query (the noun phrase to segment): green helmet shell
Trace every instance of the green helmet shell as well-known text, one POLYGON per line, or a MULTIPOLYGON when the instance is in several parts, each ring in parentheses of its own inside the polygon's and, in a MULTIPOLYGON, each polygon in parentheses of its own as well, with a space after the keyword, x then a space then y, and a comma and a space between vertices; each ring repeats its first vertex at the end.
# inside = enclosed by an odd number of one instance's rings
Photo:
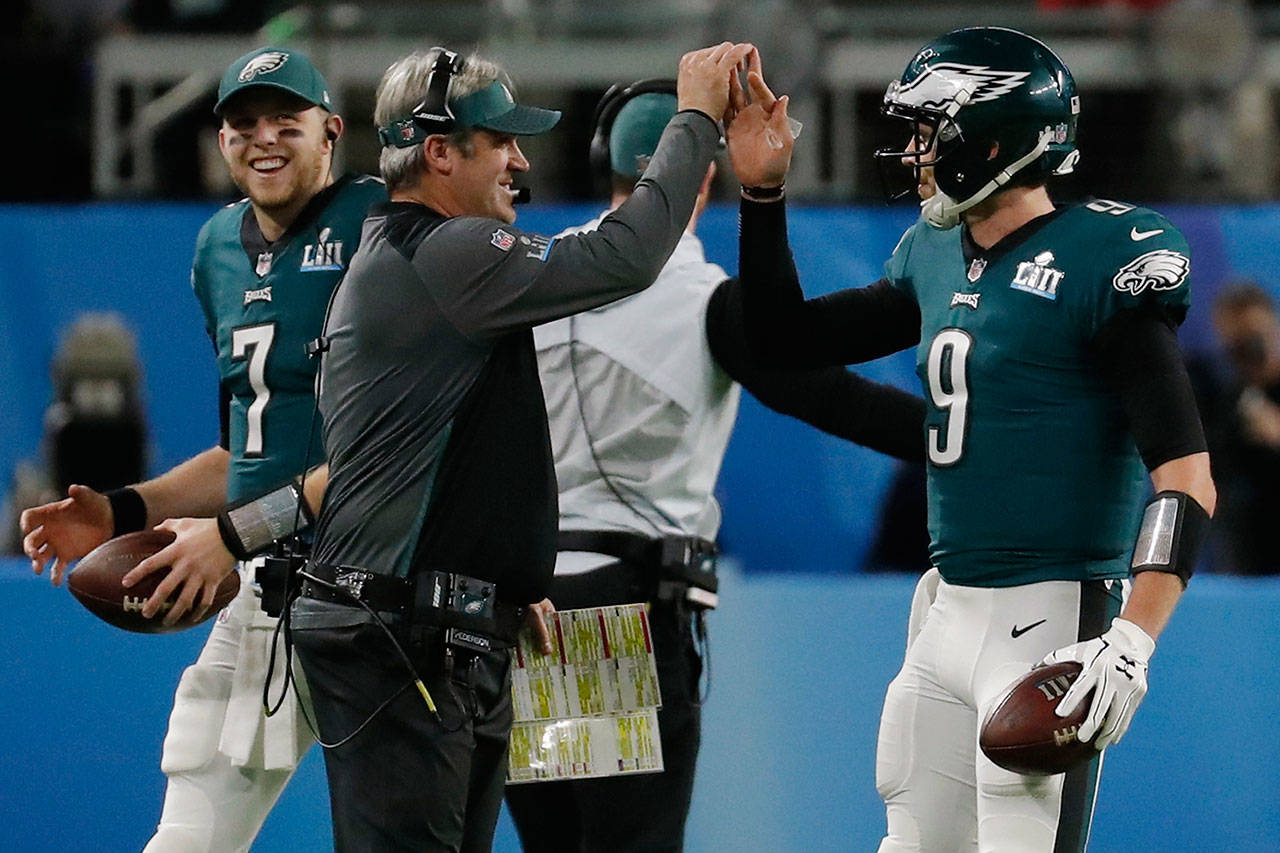
POLYGON ((962 207, 969 199, 980 200, 1018 176, 1020 180, 1070 172, 1079 156, 1075 148, 1079 100, 1071 73, 1057 55, 1039 40, 1014 30, 989 26, 955 30, 927 44, 912 59, 899 79, 888 85, 883 110, 890 116, 933 127, 937 156, 930 164, 939 189, 962 207))

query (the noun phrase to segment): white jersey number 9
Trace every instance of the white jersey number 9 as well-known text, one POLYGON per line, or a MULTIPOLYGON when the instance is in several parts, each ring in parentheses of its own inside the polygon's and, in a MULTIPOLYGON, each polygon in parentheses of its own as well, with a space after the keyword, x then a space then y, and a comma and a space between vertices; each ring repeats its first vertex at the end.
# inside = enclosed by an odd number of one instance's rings
POLYGON ((967 332, 953 328, 940 330, 931 343, 927 360, 927 373, 928 389, 933 405, 946 414, 946 424, 929 426, 927 432, 927 448, 930 461, 937 466, 950 466, 959 461, 962 455, 967 423, 968 387, 967 363, 973 340, 967 332))

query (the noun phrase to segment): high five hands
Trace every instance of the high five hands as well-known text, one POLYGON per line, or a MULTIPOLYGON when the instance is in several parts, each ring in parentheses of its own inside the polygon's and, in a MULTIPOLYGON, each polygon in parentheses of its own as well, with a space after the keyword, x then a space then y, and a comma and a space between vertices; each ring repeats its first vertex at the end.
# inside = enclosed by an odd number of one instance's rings
POLYGON ((736 70, 729 79, 729 101, 724 118, 730 163, 739 181, 744 187, 775 188, 783 186, 789 168, 797 130, 787 114, 788 96, 776 97, 765 82, 759 52, 752 48, 746 57, 746 88, 742 85, 736 70))
POLYGON ((698 110, 713 118, 721 118, 725 127, 731 164, 740 183, 748 187, 773 188, 782 186, 789 167, 796 132, 787 115, 788 96, 776 97, 765 82, 760 55, 752 44, 724 43, 685 54, 680 61, 677 83, 678 110, 698 110), (740 76, 745 71, 745 88, 740 76))
POLYGON ((677 79, 677 109, 681 111, 688 110, 698 110, 714 120, 725 116, 729 104, 731 82, 750 55, 757 52, 752 44, 735 44, 727 41, 720 44, 687 53, 680 60, 677 79))

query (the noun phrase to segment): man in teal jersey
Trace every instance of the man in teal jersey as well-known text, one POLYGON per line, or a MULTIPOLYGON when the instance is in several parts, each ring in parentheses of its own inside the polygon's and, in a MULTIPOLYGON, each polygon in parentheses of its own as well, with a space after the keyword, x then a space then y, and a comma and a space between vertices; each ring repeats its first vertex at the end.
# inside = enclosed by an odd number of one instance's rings
POLYGON ((783 192, 792 143, 786 124, 786 100, 773 98, 757 69, 748 77, 753 103, 736 90, 728 150, 743 189, 740 267, 748 333, 756 353, 768 363, 801 366, 862 361, 916 345, 918 370, 929 403, 925 424, 931 553, 941 579, 886 697, 878 745, 877 786, 886 803, 888 830, 879 851, 1065 851, 1085 848, 1101 756, 1063 775, 1027 778, 994 766, 976 748, 979 725, 1007 686, 1038 662, 1079 661, 1084 670, 1057 708, 1062 716, 1086 701, 1089 716, 1073 735, 1102 749, 1122 736, 1146 689, 1147 663, 1189 577, 1216 501, 1204 436, 1174 334, 1189 305, 1189 252, 1183 236, 1155 212, 1108 200, 1056 207, 1045 189, 1049 179, 1073 170, 1079 100, 1069 71, 1045 44, 1011 29, 975 28, 950 32, 922 48, 885 95, 885 113, 910 123, 910 145, 878 156, 911 167, 924 216, 902 238, 879 283, 804 301, 786 243, 783 192), (1144 464, 1156 491, 1144 514, 1144 464))
MULTIPOLYGON (((386 198, 383 184, 373 177, 333 177, 333 148, 344 128, 322 75, 301 52, 265 47, 234 61, 223 76, 215 112, 223 119, 218 142, 233 179, 248 197, 217 212, 198 234, 191 279, 216 350, 220 383, 221 443, 152 480, 104 495, 82 486, 71 486, 68 498, 23 513, 24 546, 37 572, 53 560, 53 581, 60 584, 66 565, 114 535, 149 526, 174 531, 177 541, 135 569, 126 584, 166 564, 174 568, 144 605, 144 615, 173 621, 189 610, 207 608, 219 583, 236 565, 214 518, 224 505, 261 495, 322 461, 318 435, 307 448, 314 410, 314 367, 305 344, 319 335, 327 303, 356 249, 367 207, 386 198)), ((299 716, 298 699, 289 693, 283 711, 267 719, 262 712, 262 689, 275 621, 262 612, 249 566, 242 565, 241 593, 218 618, 198 662, 186 670, 179 684, 161 765, 169 780, 159 829, 146 850, 247 850, 312 738, 299 716)), ((325 479, 323 467, 305 486, 315 507, 325 479)))

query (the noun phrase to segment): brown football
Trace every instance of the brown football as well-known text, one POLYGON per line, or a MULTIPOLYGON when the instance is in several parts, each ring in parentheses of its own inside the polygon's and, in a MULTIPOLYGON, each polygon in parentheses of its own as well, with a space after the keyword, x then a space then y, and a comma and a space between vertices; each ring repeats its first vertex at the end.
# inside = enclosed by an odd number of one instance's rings
POLYGON ((1076 734, 1090 707, 1092 690, 1071 716, 1058 718, 1055 711, 1061 698, 1083 669, 1079 662, 1067 661, 1036 668, 1013 684, 993 708, 983 725, 979 742, 984 754, 997 765, 1018 774, 1039 776, 1061 773, 1097 754, 1091 742, 1081 742, 1076 734))
POLYGON ((68 586, 72 594, 92 613, 112 625, 130 631, 142 633, 168 633, 189 628, 213 616, 235 597, 240 587, 239 574, 233 571, 219 585, 214 602, 198 621, 189 612, 172 625, 163 624, 163 610, 151 619, 142 617, 142 606, 170 569, 164 568, 152 573, 127 590, 121 586, 121 579, 140 562, 172 543, 176 535, 166 530, 143 530, 110 539, 82 558, 68 576, 68 586))

